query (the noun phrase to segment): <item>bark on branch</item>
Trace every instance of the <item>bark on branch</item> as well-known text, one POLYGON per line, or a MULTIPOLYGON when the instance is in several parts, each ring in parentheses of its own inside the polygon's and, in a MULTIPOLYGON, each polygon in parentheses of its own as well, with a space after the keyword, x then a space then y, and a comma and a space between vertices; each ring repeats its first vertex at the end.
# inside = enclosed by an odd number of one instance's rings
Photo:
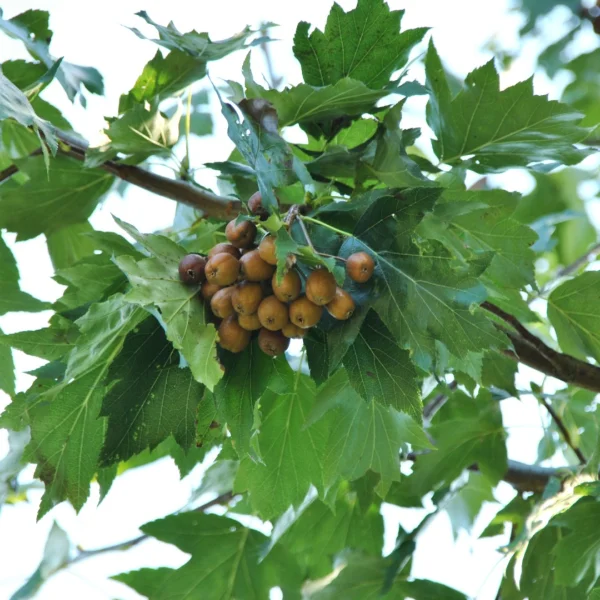
POLYGON ((510 350, 503 351, 506 355, 515 360, 566 383, 571 384, 600 393, 600 367, 587 363, 569 355, 561 353, 549 347, 540 339, 527 330, 515 317, 507 313, 495 305, 488 302, 483 302, 482 307, 506 322, 513 329, 502 328, 513 344, 514 352, 510 350))

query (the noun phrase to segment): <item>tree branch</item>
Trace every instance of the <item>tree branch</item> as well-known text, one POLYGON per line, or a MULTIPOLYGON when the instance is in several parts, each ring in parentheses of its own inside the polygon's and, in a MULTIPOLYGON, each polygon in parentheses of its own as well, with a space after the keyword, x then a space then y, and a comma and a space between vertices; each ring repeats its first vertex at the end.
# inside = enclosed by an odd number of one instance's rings
MULTIPOLYGON (((431 420, 438 410, 445 404, 449 397, 449 393, 439 393, 427 404, 423 408, 423 418, 428 421, 431 420)), ((457 381, 453 379, 447 386, 450 392, 457 388, 457 381)))
POLYGON ((541 396, 539 399, 546 409, 560 431, 566 443, 573 451, 576 455, 581 465, 587 464, 587 459, 581 450, 574 442, 566 426, 547 398, 541 396))
POLYGON ((481 306, 509 324, 516 332, 511 331, 505 328, 501 327, 513 344, 514 352, 508 349, 502 352, 509 357, 557 379, 596 392, 600 392, 600 367, 587 363, 569 355, 558 352, 549 347, 540 339, 527 330, 515 317, 507 313, 495 305, 485 301, 481 306))
MULTIPOLYGON (((206 216, 226 220, 234 218, 241 212, 242 206, 240 201, 234 198, 220 196, 183 180, 170 179, 134 165, 128 165, 112 160, 107 160, 97 167, 120 179, 148 191, 202 211, 206 216)), ((54 132, 60 141, 59 152, 64 155, 84 162, 87 148, 86 142, 72 135, 55 129, 54 132)), ((17 165, 12 165, 0 173, 0 183, 15 174, 19 170, 17 165)), ((41 153, 41 149, 37 149, 28 156, 35 156, 41 153)))
MULTIPOLYGON (((80 549, 79 554, 65 564, 64 569, 76 563, 98 555, 115 551, 121 551, 129 549, 150 538, 150 536, 145 534, 136 538, 109 546, 91 550, 80 549)), ((192 512, 204 512, 214 506, 224 504, 230 501, 233 497, 233 492, 227 492, 218 496, 212 500, 192 510, 192 512)))

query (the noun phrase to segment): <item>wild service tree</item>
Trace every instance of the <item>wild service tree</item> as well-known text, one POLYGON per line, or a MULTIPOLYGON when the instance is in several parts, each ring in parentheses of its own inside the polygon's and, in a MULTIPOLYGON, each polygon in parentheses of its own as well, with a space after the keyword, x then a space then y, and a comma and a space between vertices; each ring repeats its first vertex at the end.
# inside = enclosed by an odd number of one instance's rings
MULTIPOLYGON (((544 51, 539 62, 550 77, 566 67, 575 75, 563 95, 579 108, 534 94, 531 79, 501 90, 495 60, 476 66, 463 82, 450 75, 425 29, 401 30, 402 11, 393 11, 381 0, 361 0, 349 13, 334 5, 323 31, 299 22, 292 46, 305 82, 285 89, 266 89, 253 78, 249 49, 267 40, 252 28, 223 41, 156 23, 143 11, 138 16, 157 31, 158 50, 108 121, 105 146, 91 148, 39 93, 55 79, 74 102, 103 91, 97 70, 54 59, 49 51, 48 14, 32 10, 0 23, 2 32, 23 42, 32 60, 4 62, 0 76, 0 227, 26 240, 43 234, 64 295, 51 307, 20 290, 17 264, 5 243, 0 244, 0 312, 53 310, 48 327, 0 337, 0 387, 13 396, 0 421, 10 432, 12 451, 0 468, 2 501, 19 498, 18 472, 29 462, 45 486, 38 519, 64 500, 80 510, 95 479, 105 497, 119 471, 171 454, 184 476, 213 449, 219 450, 200 491, 213 494, 210 502, 144 525, 142 534, 173 544, 191 556, 182 568, 143 569, 116 577, 150 599, 264 599, 278 586, 286 599, 457 599, 465 596, 440 584, 411 578, 411 558, 422 530, 434 515, 450 508, 456 527, 469 527, 499 481, 509 482, 518 493, 498 514, 483 535, 511 531, 506 573, 498 599, 598 598, 600 549, 599 456, 595 396, 600 389, 600 272, 585 269, 599 247, 581 198, 581 182, 595 180, 596 170, 573 167, 592 154, 600 94, 599 49, 566 62, 564 51, 573 38, 597 25, 593 9, 571 17, 572 29, 544 51), (150 234, 139 233, 134 223, 118 222, 124 236, 94 230, 87 221, 104 196, 117 185, 136 186, 179 203, 174 227, 150 234), (197 185, 184 143, 193 130, 199 82, 218 97, 235 149, 227 161, 207 165, 220 173, 220 194, 197 185), (501 402, 531 393, 548 413, 547 431, 536 465, 507 459, 501 402), (425 496, 435 509, 411 532, 400 530, 394 552, 382 558, 382 503, 420 507, 425 496), (208 82, 209 63, 237 51, 249 52, 243 68, 244 85, 208 82), (11 347, 46 360, 28 391, 15 394, 11 347), (535 191, 525 196, 506 191, 487 176, 522 169, 535 179, 535 191), (406 100, 421 95, 427 103, 422 129, 401 127, 406 100), (528 365, 561 385, 517 387, 514 380, 519 364, 528 365), (180 165, 176 178, 150 171, 146 160, 176 154, 180 165), (239 522, 237 515, 252 515, 274 524, 270 538, 239 522), (424 67, 422 82, 410 78, 409 54, 421 43, 424 67), (308 142, 287 143, 286 128, 299 125, 308 142), (538 463, 560 455, 563 468, 545 468, 538 463)), ((535 19, 558 3, 578 11, 578 2, 525 2, 530 18, 520 34, 536 36, 535 19)), ((30 597, 44 580, 42 567, 14 598, 30 597)), ((67 553, 52 564, 57 569, 83 557, 67 553)))

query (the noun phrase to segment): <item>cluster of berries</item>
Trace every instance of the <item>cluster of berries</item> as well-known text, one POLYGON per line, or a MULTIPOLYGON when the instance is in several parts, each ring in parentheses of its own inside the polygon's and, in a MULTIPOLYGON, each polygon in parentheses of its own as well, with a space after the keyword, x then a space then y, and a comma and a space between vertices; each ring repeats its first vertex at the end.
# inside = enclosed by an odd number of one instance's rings
MULTIPOLYGON (((279 281, 276 272, 277 259, 274 236, 267 235, 255 246, 257 230, 253 221, 243 221, 237 224, 234 219, 227 224, 225 233, 229 243, 217 243, 205 257, 198 254, 189 254, 183 257, 179 265, 179 274, 182 282, 189 285, 201 285, 201 294, 220 323, 218 327, 219 343, 223 348, 234 353, 241 352, 249 344, 253 330, 258 332, 258 343, 263 352, 274 357, 285 352, 289 345, 290 338, 303 338, 307 330, 318 323, 325 309, 336 319, 344 320, 350 318, 355 308, 355 303, 349 293, 337 285, 334 276, 324 268, 313 269, 305 279, 304 292, 300 272, 294 267, 288 268, 279 281)), ((374 262, 371 256, 363 251, 350 256, 346 262, 347 275, 356 282, 366 282, 374 271, 374 262)))

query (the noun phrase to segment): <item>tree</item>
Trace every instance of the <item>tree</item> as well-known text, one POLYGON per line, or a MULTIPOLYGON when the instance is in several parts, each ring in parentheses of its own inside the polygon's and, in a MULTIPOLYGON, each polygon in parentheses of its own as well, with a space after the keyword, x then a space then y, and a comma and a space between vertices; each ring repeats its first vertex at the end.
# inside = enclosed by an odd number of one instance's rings
MULTIPOLYGON (((573 28, 540 54, 539 64, 551 78, 564 68, 575 74, 559 102, 534 94, 532 79, 501 90, 495 60, 474 69, 463 82, 450 73, 424 29, 401 29, 402 11, 391 10, 383 0, 362 0, 349 12, 334 4, 323 31, 299 22, 292 47, 305 81, 280 90, 255 81, 250 62, 251 48, 268 44, 267 32, 248 29, 225 41, 154 22, 144 11, 137 15, 157 32, 159 49, 108 121, 104 146, 91 148, 40 94, 55 79, 74 102, 104 90, 98 70, 57 60, 51 54, 47 12, 31 10, 0 22, 0 31, 24 43, 32 60, 4 62, 0 74, 0 227, 26 240, 43 234, 64 296, 51 306, 20 290, 17 265, 8 245, 0 237, 0 312, 53 310, 47 328, 0 336, 0 388, 12 396, 0 422, 9 432, 11 452, 0 464, 0 501, 18 500, 20 471, 31 462, 45 487, 38 519, 64 500, 80 510, 95 479, 105 497, 119 472, 170 454, 184 476, 212 450, 219 451, 197 494, 212 493, 212 500, 143 526, 142 536, 117 547, 73 553, 60 529, 53 528, 41 567, 13 598, 31 597, 53 571, 101 552, 126 549, 150 537, 175 545, 191 556, 181 568, 142 569, 116 577, 147 598, 266 598, 278 586, 285 598, 463 598, 461 593, 435 582, 411 578, 411 557, 427 524, 441 511, 450 514, 454 529, 470 528, 500 481, 511 483, 517 496, 494 517, 483 536, 510 530, 506 571, 498 598, 596 598, 600 547, 596 395, 600 390, 600 273, 588 267, 600 248, 582 199, 581 182, 595 180, 597 169, 577 165, 595 152, 598 88, 597 49, 565 63, 564 50, 575 36, 596 27, 597 14, 589 9, 572 16, 573 28), (133 223, 119 222, 123 235, 94 230, 87 221, 104 196, 117 185, 135 186, 178 202, 175 224, 163 231, 143 235, 133 223), (208 91, 217 97, 235 149, 227 161, 206 165, 219 173, 219 193, 196 184, 188 144, 208 91), (502 403, 523 396, 534 396, 549 418, 536 465, 508 459, 502 403), (400 530, 393 553, 383 557, 381 503, 420 507, 427 496, 434 508, 412 532, 400 530), (243 69, 245 85, 209 80, 210 63, 240 50, 248 53, 243 69), (29 389, 16 394, 11 348, 46 360, 29 389), (536 180, 533 191, 523 196, 494 183, 519 168, 536 180), (405 104, 418 95, 428 102, 421 129, 401 127, 405 104), (155 173, 149 162, 176 157, 178 168, 173 178, 155 173), (522 364, 548 377, 541 386, 516 374, 522 364), (269 537, 247 524, 249 515, 274 524, 269 537), (306 134, 307 143, 291 143, 285 129, 296 125, 306 134), (423 57, 423 80, 408 79, 419 64, 408 57, 423 57), (553 457, 561 460, 559 469, 540 464, 553 457), (212 250, 230 241, 229 254, 212 250)), ((579 2, 525 2, 523 36, 537 36, 546 9, 579 10, 579 2)))

